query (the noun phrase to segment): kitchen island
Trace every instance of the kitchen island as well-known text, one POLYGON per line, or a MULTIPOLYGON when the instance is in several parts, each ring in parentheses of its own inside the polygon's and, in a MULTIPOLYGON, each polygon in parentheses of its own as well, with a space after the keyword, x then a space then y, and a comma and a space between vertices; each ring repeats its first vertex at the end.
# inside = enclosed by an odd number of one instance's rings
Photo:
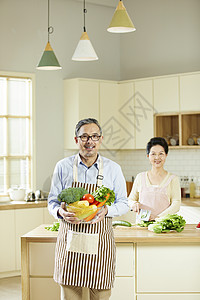
MULTIPOLYGON (((145 228, 134 226, 130 228, 120 227, 114 228, 114 233, 117 249, 117 259, 116 278, 111 300, 200 300, 200 261, 199 257, 200 249, 200 230, 195 229, 195 225, 188 224, 181 233, 174 232, 158 234, 149 231, 145 228)), ((50 225, 42 225, 26 234, 21 237, 22 265, 22 300, 43 300, 45 294, 45 298, 49 300, 55 300, 59 299, 60 292, 59 287, 53 280, 54 257, 55 245, 57 237, 57 232, 48 231, 44 228, 50 225)))

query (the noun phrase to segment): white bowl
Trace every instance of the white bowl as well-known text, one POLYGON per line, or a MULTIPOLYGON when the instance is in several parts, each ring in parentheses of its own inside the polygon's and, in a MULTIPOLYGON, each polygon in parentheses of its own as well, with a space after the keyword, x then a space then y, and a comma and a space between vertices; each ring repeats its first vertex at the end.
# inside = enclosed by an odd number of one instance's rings
POLYGON ((10 199, 14 201, 21 201, 25 199, 25 189, 10 189, 9 192, 10 199))

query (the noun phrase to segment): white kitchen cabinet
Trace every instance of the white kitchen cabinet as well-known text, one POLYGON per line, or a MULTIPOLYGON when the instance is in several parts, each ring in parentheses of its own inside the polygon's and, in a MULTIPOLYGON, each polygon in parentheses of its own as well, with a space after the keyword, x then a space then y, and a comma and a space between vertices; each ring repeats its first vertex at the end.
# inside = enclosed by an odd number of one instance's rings
POLYGON ((56 300, 60 299, 60 286, 52 279, 54 278, 30 278, 30 300, 42 300, 46 299, 51 300, 56 300))
POLYGON ((114 288, 112 289, 111 300, 119 300, 123 299, 130 300, 134 300, 135 275, 134 273, 135 265, 134 256, 135 258, 135 253, 134 244, 126 243, 116 243, 116 276, 114 284, 114 288))
POLYGON ((146 147, 147 142, 154 136, 154 126, 153 118, 155 110, 153 106, 153 84, 152 80, 144 80, 140 81, 135 81, 135 92, 134 96, 135 116, 135 124, 136 132, 135 136, 136 144, 136 149, 145 149, 146 147))
POLYGON ((185 111, 200 111, 200 73, 195 73, 197 74, 189 74, 181 75, 180 78, 180 109, 182 112, 185 111))
POLYGON ((200 263, 199 257, 200 249, 200 244, 172 244, 144 244, 142 243, 137 245, 137 292, 142 293, 180 293, 200 293, 199 277, 200 263), (152 261, 151 269, 149 269, 149 262, 152 261))
POLYGON ((15 268, 15 218, 14 211, 12 210, 4 210, 0 211, 0 244, 1 242, 0 249, 0 273, 5 272, 13 271, 15 268))
POLYGON ((99 82, 95 80, 83 79, 65 79, 64 82, 64 145, 65 149, 77 149, 74 139, 75 133, 75 127, 79 120, 90 117, 99 120, 99 82))
POLYGON ((112 289, 111 294, 110 300, 135 300, 134 283, 133 279, 130 277, 116 277, 115 280, 114 284, 114 288, 112 289))
POLYGON ((135 275, 134 272, 135 263, 134 260, 135 254, 134 249, 134 245, 129 243, 116 243, 116 276, 125 277, 132 277, 135 275))
POLYGON ((47 277, 52 276, 53 278, 54 267, 55 247, 55 243, 30 243, 29 245, 30 265, 29 264, 30 271, 30 275, 33 276, 45 277, 46 275, 47 277), (50 257, 53 259, 49 260, 49 258, 50 257))
POLYGON ((43 208, 37 208, 31 209, 19 209, 15 210, 15 239, 16 247, 15 251, 16 255, 16 270, 20 270, 21 268, 21 236, 28 232, 29 231, 42 224, 43 224, 43 208))
POLYGON ((136 300, 199 300, 200 298, 200 294, 146 294, 144 295, 137 295, 137 296, 136 300))
POLYGON ((133 113, 134 105, 134 94, 133 83, 129 83, 119 84, 115 82, 100 82, 100 123, 102 127, 104 139, 103 140, 103 147, 108 150, 109 150, 135 149, 135 138, 134 115, 134 111, 133 113))
POLYGON ((179 81, 178 76, 170 77, 163 77, 157 78, 153 80, 154 86, 154 105, 155 113, 180 112, 179 111, 179 81))

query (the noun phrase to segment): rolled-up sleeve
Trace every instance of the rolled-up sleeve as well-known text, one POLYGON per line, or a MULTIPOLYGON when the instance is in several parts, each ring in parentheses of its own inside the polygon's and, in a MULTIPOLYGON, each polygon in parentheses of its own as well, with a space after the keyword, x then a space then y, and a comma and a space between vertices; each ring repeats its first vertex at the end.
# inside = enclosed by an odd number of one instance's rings
POLYGON ((57 198, 59 194, 63 189, 62 182, 62 171, 61 166, 57 163, 56 167, 55 167, 51 184, 51 187, 48 199, 48 209, 50 213, 51 214, 53 215, 55 219, 61 218, 63 217, 58 216, 58 211, 60 207, 60 202, 57 198))
POLYGON ((115 193, 115 202, 110 206, 106 206, 108 207, 108 211, 107 216, 110 217, 115 217, 120 216, 127 213, 129 210, 127 195, 125 178, 124 177, 120 166, 118 165, 117 164, 115 171, 115 176, 113 184, 113 190, 115 193))

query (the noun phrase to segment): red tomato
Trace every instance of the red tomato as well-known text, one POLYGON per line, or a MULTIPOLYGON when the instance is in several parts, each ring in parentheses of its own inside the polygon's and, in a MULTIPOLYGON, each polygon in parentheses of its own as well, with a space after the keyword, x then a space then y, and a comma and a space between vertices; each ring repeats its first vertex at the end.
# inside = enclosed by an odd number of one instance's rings
POLYGON ((93 205, 96 205, 100 203, 99 201, 95 200, 93 203, 93 205))
POLYGON ((85 194, 82 198, 82 200, 87 200, 91 205, 93 203, 95 199, 94 200, 94 196, 90 194, 85 194))

